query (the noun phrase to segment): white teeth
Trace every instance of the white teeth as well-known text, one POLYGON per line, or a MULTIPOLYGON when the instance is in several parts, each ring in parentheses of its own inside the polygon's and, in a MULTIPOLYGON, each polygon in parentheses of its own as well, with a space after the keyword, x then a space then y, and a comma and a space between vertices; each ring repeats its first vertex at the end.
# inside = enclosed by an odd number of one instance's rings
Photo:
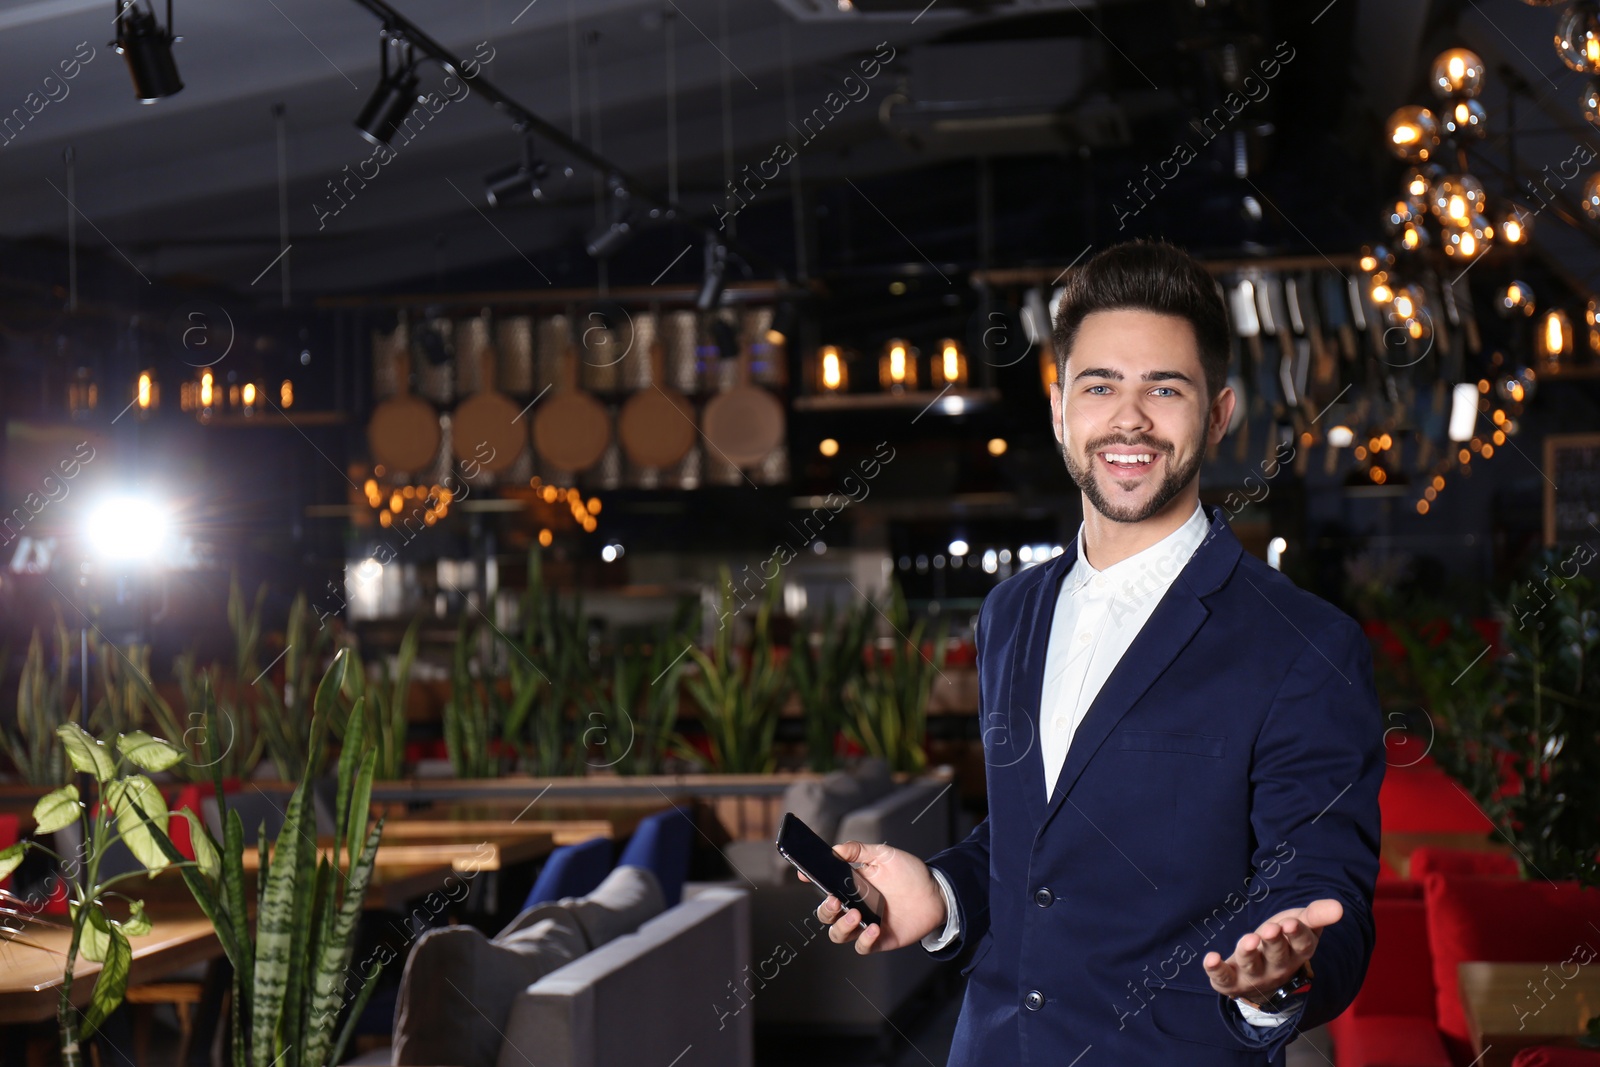
POLYGON ((1128 465, 1139 463, 1148 462, 1153 459, 1153 455, 1149 454, 1123 455, 1117 455, 1106 453, 1102 453, 1103 457, 1110 462, 1128 465))

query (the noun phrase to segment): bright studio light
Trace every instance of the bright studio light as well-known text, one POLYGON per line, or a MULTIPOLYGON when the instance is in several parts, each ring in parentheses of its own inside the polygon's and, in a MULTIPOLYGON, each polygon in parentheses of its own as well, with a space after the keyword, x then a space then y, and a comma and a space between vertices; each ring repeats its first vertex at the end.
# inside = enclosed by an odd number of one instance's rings
POLYGON ((167 522, 165 513, 154 501, 138 497, 124 496, 109 499, 95 506, 89 515, 87 527, 88 540, 95 552, 106 560, 147 561, 156 555, 166 538, 167 522))

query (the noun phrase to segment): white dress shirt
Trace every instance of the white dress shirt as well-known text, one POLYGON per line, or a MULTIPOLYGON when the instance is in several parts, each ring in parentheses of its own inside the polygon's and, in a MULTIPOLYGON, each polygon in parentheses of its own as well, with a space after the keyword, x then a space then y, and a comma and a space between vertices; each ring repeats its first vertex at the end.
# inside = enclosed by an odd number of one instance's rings
MULTIPOLYGON (((1099 571, 1085 558, 1083 525, 1077 533, 1077 557, 1061 584, 1050 629, 1040 701, 1039 739, 1047 803, 1053 794, 1075 732, 1101 688, 1150 617, 1158 603, 1209 532, 1210 521, 1199 503, 1187 522, 1156 543, 1099 571)), ((954 895, 942 873, 932 871, 946 899, 947 921, 944 929, 928 935, 921 943, 931 951, 946 946, 960 934, 954 895)), ((1239 1007, 1247 1021, 1262 1026, 1278 1025, 1292 1016, 1264 1013, 1240 1002, 1239 1007)))

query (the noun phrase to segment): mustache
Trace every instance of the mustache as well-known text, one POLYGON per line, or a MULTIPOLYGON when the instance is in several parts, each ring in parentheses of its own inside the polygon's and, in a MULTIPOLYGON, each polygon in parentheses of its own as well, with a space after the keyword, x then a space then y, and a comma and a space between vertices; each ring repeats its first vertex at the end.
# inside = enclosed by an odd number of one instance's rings
POLYGON ((1170 454, 1173 449, 1169 443, 1151 440, 1134 441, 1122 440, 1103 440, 1086 449, 1087 454, 1093 455, 1110 447, 1115 446, 1134 448, 1140 448, 1170 454))

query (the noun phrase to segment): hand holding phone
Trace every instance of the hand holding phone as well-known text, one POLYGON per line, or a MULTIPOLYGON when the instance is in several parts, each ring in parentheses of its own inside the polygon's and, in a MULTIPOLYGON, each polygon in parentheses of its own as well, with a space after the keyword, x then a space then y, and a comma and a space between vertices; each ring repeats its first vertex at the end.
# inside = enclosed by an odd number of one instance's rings
POLYGON ((846 911, 853 908, 860 912, 862 929, 871 924, 881 924, 881 919, 866 901, 851 866, 835 854, 832 848, 808 826, 791 812, 785 812, 775 844, 779 853, 823 892, 824 897, 831 895, 839 899, 846 911))

